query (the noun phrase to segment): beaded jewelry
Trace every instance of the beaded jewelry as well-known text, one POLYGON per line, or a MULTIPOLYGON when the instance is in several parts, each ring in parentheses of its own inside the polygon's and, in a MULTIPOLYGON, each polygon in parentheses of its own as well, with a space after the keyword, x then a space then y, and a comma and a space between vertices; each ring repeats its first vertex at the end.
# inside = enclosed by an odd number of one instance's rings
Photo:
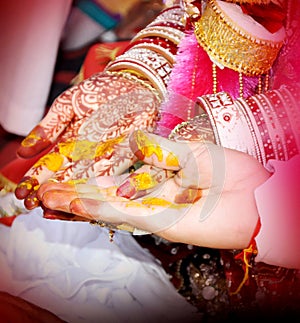
POLYGON ((249 33, 235 23, 230 18, 221 7, 221 1, 209 0, 205 9, 201 16, 201 18, 194 22, 195 34, 200 44, 214 60, 225 66, 242 73, 246 75, 253 75, 251 76, 266 74, 271 68, 284 41, 284 33, 278 35, 278 39, 275 40, 263 39, 249 33))

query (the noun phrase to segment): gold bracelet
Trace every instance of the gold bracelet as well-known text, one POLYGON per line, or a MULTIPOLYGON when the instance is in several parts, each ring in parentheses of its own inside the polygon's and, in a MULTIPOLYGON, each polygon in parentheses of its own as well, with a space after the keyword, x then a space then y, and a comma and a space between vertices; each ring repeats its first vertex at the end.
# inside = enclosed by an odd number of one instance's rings
POLYGON ((125 71, 107 71, 108 74, 114 75, 118 75, 127 79, 135 82, 144 87, 148 89, 152 92, 159 102, 161 102, 161 98, 158 91, 155 88, 150 82, 142 78, 142 76, 138 76, 134 71, 127 70, 125 71))
POLYGON ((265 74, 270 70, 284 42, 284 38, 277 41, 259 38, 246 31, 231 20, 231 19, 224 11, 216 0, 209 0, 201 18, 194 22, 194 31, 199 43, 206 51, 211 58, 224 66, 249 76, 255 76, 265 74))
POLYGON ((131 48, 140 49, 147 49, 155 52, 161 55, 162 56, 173 66, 175 61, 175 55, 174 55, 166 48, 158 44, 152 43, 148 42, 150 43, 143 42, 143 43, 136 44, 131 48))
POLYGON ((161 55, 149 49, 141 48, 132 48, 121 55, 115 60, 108 64, 106 68, 107 71, 111 71, 132 70, 141 75, 149 81, 159 92, 162 98, 166 95, 167 91, 167 85, 172 68, 172 64, 165 58, 161 55))
POLYGON ((163 26, 153 26, 145 29, 139 32, 132 40, 133 42, 143 38, 150 37, 158 37, 172 41, 174 44, 178 45, 183 37, 184 36, 184 32, 180 30, 178 30, 174 28, 163 26))
POLYGON ((116 225, 109 222, 107 222, 100 220, 91 220, 90 223, 92 225, 100 226, 100 227, 109 229, 110 230, 121 230, 131 232, 133 232, 135 228, 134 228, 131 226, 126 224, 122 224, 116 225))
POLYGON ((214 134, 212 128, 211 123, 206 113, 201 114, 197 115, 191 119, 183 122, 174 127, 170 134, 169 133, 168 139, 178 142, 202 141, 215 143, 214 134))

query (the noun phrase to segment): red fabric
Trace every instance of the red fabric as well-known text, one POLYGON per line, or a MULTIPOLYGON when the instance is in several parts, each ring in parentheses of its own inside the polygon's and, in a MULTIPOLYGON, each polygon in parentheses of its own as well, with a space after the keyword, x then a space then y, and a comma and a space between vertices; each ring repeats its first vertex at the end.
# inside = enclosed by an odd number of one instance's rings
MULTIPOLYGON (((83 75, 81 76, 85 79, 91 76, 96 73, 103 71, 106 65, 118 55, 125 51, 125 50, 129 44, 129 41, 120 41, 120 42, 100 44, 96 44, 91 47, 88 52, 83 63, 82 68, 83 75)), ((49 148, 38 155, 32 158, 27 159, 17 158, 13 160, 6 165, 0 169, 0 174, 7 180, 15 184, 19 183, 26 173, 34 164, 53 147, 49 147, 49 148)), ((10 226, 15 218, 17 216, 6 217, 0 218, 0 223, 10 226)))
POLYGON ((93 45, 89 50, 85 58, 82 69, 83 73, 83 78, 85 79, 91 76, 96 73, 103 71, 106 66, 110 61, 115 59, 119 55, 123 53, 129 44, 129 41, 118 41, 120 42, 108 43, 102 43, 93 45))
POLYGON ((0 172, 3 176, 9 180, 14 183, 18 183, 22 178, 25 173, 34 163, 37 159, 38 158, 30 159, 23 159, 17 158, 12 161, 3 167, 0 172))
POLYGON ((284 24, 286 17, 286 10, 284 10, 280 7, 272 3, 266 5, 260 5, 242 4, 241 7, 244 13, 249 15, 259 23, 265 27, 269 32, 274 33, 280 29, 284 24))
MULTIPOLYGON (((121 42, 98 44, 93 45, 89 50, 84 61, 83 66, 83 75, 84 79, 85 79, 98 72, 102 72, 108 62, 113 59, 124 51, 128 45, 130 41, 121 41, 121 42)), ((23 177, 24 175, 31 167, 35 162, 51 149, 51 147, 39 155, 29 159, 25 159, 17 158, 6 165, 0 170, 0 174, 10 181, 17 184, 23 177)))

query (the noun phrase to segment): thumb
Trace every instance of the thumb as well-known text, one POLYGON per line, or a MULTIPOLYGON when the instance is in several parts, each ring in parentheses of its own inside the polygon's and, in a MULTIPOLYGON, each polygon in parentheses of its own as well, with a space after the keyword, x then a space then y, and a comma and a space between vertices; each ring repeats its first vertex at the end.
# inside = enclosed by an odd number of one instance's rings
POLYGON ((131 135, 129 139, 130 148, 137 158, 147 164, 155 166, 167 170, 178 171, 184 167, 187 160, 187 156, 190 156, 191 152, 191 149, 187 143, 181 143, 169 140, 169 139, 153 134, 151 134, 141 130, 135 130, 131 135))
POLYGON ((47 148, 54 144, 57 139, 61 134, 65 130, 72 120, 74 116, 74 110, 72 104, 72 94, 71 90, 66 91, 56 98, 48 112, 44 118, 38 123, 36 127, 32 129, 30 133, 25 137, 17 151, 17 155, 22 158, 29 158, 33 157, 42 152, 47 148))
POLYGON ((164 169, 169 170, 176 171, 175 181, 183 187, 199 188, 203 189, 212 186, 219 185, 224 179, 224 175, 225 157, 223 148, 212 143, 203 141, 191 142, 175 142, 157 135, 144 132, 140 130, 136 130, 130 137, 130 146, 134 154, 145 163, 164 169))

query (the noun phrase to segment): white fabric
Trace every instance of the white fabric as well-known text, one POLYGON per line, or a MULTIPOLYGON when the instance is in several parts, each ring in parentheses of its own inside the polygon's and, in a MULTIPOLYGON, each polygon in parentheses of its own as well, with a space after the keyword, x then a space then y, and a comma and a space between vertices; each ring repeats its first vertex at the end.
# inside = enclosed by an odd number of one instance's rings
POLYGON ((15 134, 25 136, 40 121, 44 114, 52 80, 58 49, 63 29, 71 8, 72 0, 10 0, 8 1, 0 1, 0 9, 1 13, 0 26, 0 40, 1 46, 0 57, 1 67, 0 90, 0 123, 5 130, 15 134))
POLYGON ((250 15, 243 13, 242 8, 238 5, 226 2, 222 0, 217 0, 218 5, 225 14, 229 17, 231 21, 235 23, 238 28, 244 30, 249 33, 255 37, 257 37, 262 40, 280 42, 285 39, 285 28, 283 27, 274 33, 269 32, 265 27, 253 19, 250 15))
POLYGON ((264 262, 268 264, 300 269, 300 175, 300 154, 287 161, 269 161, 267 166, 270 171, 274 173, 263 185, 256 189, 255 194, 256 201, 261 223, 261 228, 255 239, 257 244, 258 254, 256 257, 256 261, 264 262))
POLYGON ((190 321, 196 310, 180 296, 170 282, 169 278, 155 258, 146 250, 140 247, 130 234, 125 232, 116 232, 113 243, 109 241, 108 230, 87 223, 58 221, 43 219, 41 209, 35 209, 29 213, 18 216, 11 227, 0 225, 0 266, 1 270, 0 289, 21 297, 51 311, 64 320, 71 322, 157 322, 174 322, 186 320, 190 321))

